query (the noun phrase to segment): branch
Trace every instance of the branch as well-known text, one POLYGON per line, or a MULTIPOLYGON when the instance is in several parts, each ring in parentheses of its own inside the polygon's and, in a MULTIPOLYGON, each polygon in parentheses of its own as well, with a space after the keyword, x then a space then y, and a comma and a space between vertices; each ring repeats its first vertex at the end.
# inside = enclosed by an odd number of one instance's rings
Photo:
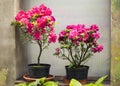
POLYGON ((81 57, 79 54, 80 57, 78 63, 78 67, 80 65, 82 61, 81 62, 82 58, 83 54, 82 55, 83 51, 82 49, 83 47, 81 44, 81 57))
MULTIPOLYGON (((71 63, 74 63, 68 58, 70 57, 65 56, 65 54, 61 54, 71 63)), ((68 56, 69 56, 69 55, 68 54, 68 56)))
POLYGON ((76 62, 73 56, 72 50, 70 46, 70 49, 68 50, 73 61, 76 66, 76 62))
POLYGON ((38 57, 38 64, 40 64, 40 59, 42 52, 42 42, 41 41, 37 41, 37 42, 39 46, 40 50, 38 57))
POLYGON ((85 56, 88 51, 90 47, 90 45, 86 47, 88 48, 86 49, 82 59, 82 62, 85 58, 85 56))
POLYGON ((83 60, 84 60, 85 56, 88 51, 88 50, 91 46, 89 44, 89 47, 86 43, 87 48, 86 48, 85 52, 83 52, 82 51, 81 49, 81 56, 78 64, 79 66, 83 60), (82 53, 83 53, 84 53, 83 55, 82 53))

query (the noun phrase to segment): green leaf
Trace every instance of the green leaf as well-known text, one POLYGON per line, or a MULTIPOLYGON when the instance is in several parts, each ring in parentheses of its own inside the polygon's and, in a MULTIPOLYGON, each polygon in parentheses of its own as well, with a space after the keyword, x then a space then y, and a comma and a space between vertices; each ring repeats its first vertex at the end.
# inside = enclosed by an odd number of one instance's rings
POLYGON ((37 83, 36 82, 32 82, 27 85, 29 86, 37 86, 37 83))
POLYGON ((43 50, 44 49, 48 48, 49 44, 45 46, 44 46, 43 50))
POLYGON ((14 26, 15 25, 15 21, 13 21, 12 23, 11 21, 11 26, 14 26))
POLYGON ((95 83, 96 86, 101 85, 99 84, 103 84, 101 83, 107 78, 107 74, 106 76, 104 76, 98 79, 95 83))
POLYGON ((45 81, 45 77, 39 79, 35 82, 38 82, 38 84, 43 84, 45 81))
POLYGON ((49 81, 47 82, 46 82, 42 85, 45 86, 58 86, 58 83, 53 81, 49 81))
POLYGON ((37 86, 38 84, 41 85, 45 82, 45 77, 41 78, 36 80, 36 81, 29 83, 29 85, 27 86, 37 86))
POLYGON ((38 80, 35 81, 30 83, 29 82, 28 86, 37 86, 38 84, 38 80))
POLYGON ((26 82, 22 83, 15 85, 16 86, 27 86, 26 82))
POLYGON ((71 46, 69 44, 65 44, 60 46, 61 49, 65 48, 69 48, 71 46))
POLYGON ((84 59, 81 61, 85 61, 93 55, 90 53, 88 53, 84 59))
POLYGON ((74 79, 73 78, 70 82, 70 86, 82 86, 82 84, 78 81, 74 79))
POLYGON ((98 86, 105 86, 102 84, 98 84, 100 85, 95 85, 98 86))
POLYGON ((70 68, 71 68, 75 65, 71 63, 67 66, 70 68))

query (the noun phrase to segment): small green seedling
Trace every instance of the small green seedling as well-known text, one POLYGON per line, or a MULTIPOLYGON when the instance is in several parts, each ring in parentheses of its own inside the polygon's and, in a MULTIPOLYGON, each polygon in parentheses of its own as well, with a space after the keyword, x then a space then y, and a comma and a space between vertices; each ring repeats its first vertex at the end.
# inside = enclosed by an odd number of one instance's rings
MULTIPOLYGON (((49 81, 45 82, 45 78, 39 78, 41 79, 37 79, 36 81, 30 83, 26 83, 26 82, 15 85, 16 86, 58 86, 58 83, 53 81, 49 81)), ((104 76, 98 79, 95 83, 90 83, 83 86, 104 86, 103 81, 107 78, 107 74, 106 76, 104 76)), ((82 86, 82 84, 78 81, 75 79, 71 79, 69 86, 82 86)))
MULTIPOLYGON (((104 86, 103 81, 107 78, 107 74, 106 76, 101 77, 94 83, 90 83, 83 86, 104 86)), ((70 86, 82 86, 82 84, 78 81, 74 79, 73 78, 70 82, 70 86)))
POLYGON ((45 82, 45 78, 39 78, 41 79, 37 79, 36 81, 30 83, 26 83, 26 82, 15 85, 16 86, 58 86, 58 83, 53 81, 49 81, 45 82))
POLYGON ((73 78, 70 82, 70 86, 82 86, 82 84, 78 81, 74 79, 73 78))

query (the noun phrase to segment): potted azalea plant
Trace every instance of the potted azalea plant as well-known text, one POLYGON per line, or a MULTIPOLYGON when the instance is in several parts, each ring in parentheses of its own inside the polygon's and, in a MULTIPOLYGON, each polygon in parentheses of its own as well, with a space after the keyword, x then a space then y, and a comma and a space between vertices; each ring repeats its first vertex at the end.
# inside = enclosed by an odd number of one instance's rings
POLYGON ((56 52, 53 54, 58 55, 56 56, 65 60, 67 60, 71 63, 69 65, 65 66, 66 72, 66 76, 69 81, 71 79, 74 78, 78 80, 86 80, 87 78, 89 66, 84 65, 84 64, 94 53, 101 52, 103 50, 103 46, 97 42, 100 37, 99 29, 97 25, 91 25, 91 26, 87 28, 85 25, 80 24, 76 25, 67 25, 66 29, 62 30, 59 34, 58 41, 60 43, 60 47, 56 48, 56 52))
POLYGON ((13 26, 21 32, 19 33, 23 35, 21 36, 27 39, 26 40, 30 41, 34 41, 38 44, 40 52, 39 53, 38 57, 36 59, 37 62, 34 64, 29 64, 28 67, 29 76, 35 78, 47 77, 49 74, 50 64, 43 64, 40 62, 41 56, 42 53, 44 49, 46 49, 49 45, 51 43, 55 43, 56 41, 57 36, 56 35, 54 29, 55 19, 53 15, 52 14, 52 10, 48 7, 43 4, 39 5, 41 6, 31 8, 31 9, 27 11, 22 11, 24 10, 19 11, 15 17, 15 21, 13 22, 12 23, 13 26))

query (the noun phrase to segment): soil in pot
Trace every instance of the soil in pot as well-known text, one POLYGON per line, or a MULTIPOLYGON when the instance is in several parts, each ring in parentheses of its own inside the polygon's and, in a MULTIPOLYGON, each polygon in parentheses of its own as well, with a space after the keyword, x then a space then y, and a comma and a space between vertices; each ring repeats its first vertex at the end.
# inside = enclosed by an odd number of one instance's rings
POLYGON ((66 70, 66 79, 70 80, 74 78, 74 79, 81 80, 87 80, 88 73, 89 67, 90 66, 81 65, 83 66, 81 66, 77 68, 70 68, 69 66, 65 66, 66 70))
POLYGON ((35 78, 48 77, 49 76, 50 66, 52 65, 48 64, 29 64, 28 67, 28 73, 31 78, 35 78))

